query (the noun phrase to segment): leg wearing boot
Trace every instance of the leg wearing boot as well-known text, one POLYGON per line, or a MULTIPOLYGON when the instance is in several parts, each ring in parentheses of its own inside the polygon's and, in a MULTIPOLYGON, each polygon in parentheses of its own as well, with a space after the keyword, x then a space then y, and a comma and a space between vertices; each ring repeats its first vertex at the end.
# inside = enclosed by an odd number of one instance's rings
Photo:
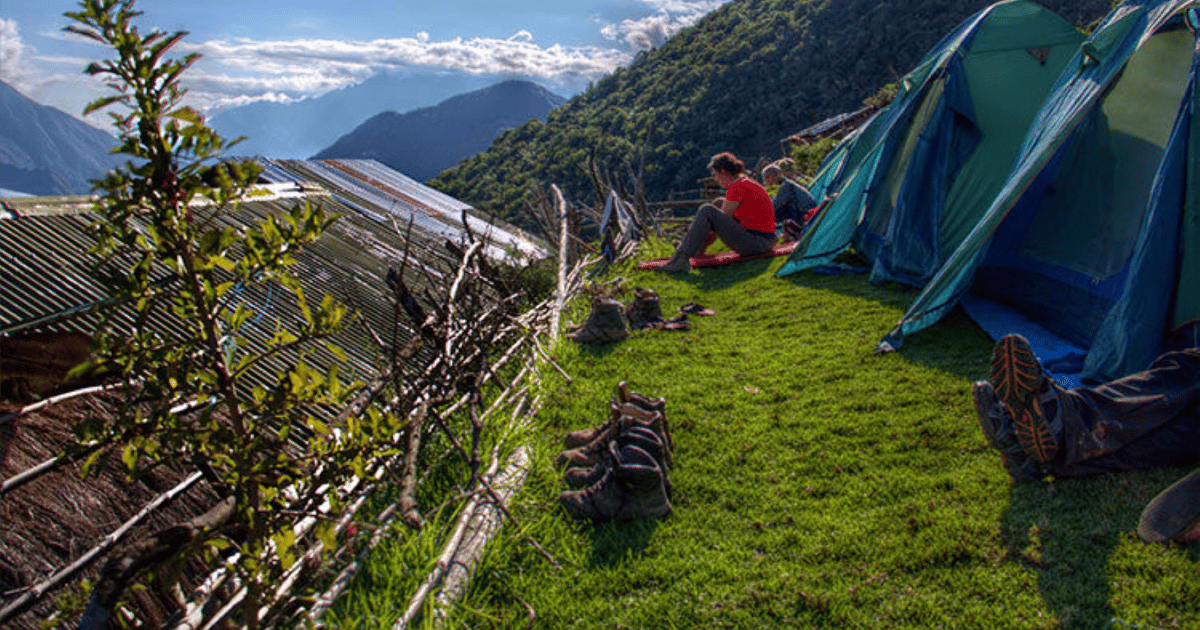
POLYGON ((1001 339, 994 348, 989 380, 1012 421, 1016 437, 1027 454, 1042 464, 1052 461, 1057 453, 1062 423, 1058 413, 1060 406, 1059 398, 1063 389, 1046 374, 1025 337, 1018 335, 1008 335, 1001 339))
POLYGON ((715 234, 726 246, 744 256, 758 255, 768 251, 774 246, 774 238, 764 238, 751 233, 733 218, 712 204, 705 204, 700 207, 683 239, 673 255, 666 264, 657 269, 666 272, 691 271, 690 257, 699 254, 709 240, 711 234, 715 234))
POLYGON ((1146 543, 1159 543, 1173 541, 1185 543, 1200 539, 1200 468, 1161 492, 1146 506, 1141 516, 1137 532, 1140 538, 1146 543))
POLYGON ((1092 388, 1062 389, 1046 375, 1024 338, 1012 334, 997 342, 989 385, 995 388, 990 394, 980 383, 975 386, 976 404, 981 426, 990 446, 999 451, 1010 474, 1016 479, 1039 478, 1045 473, 1063 477, 1090 475, 1108 471, 1135 470, 1164 466, 1185 466, 1200 463, 1200 347, 1167 353, 1155 360, 1147 370, 1092 388))

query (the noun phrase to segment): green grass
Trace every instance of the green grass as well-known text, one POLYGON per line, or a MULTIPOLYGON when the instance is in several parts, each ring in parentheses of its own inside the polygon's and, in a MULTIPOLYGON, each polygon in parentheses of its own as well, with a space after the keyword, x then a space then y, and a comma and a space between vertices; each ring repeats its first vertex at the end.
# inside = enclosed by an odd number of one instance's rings
MULTIPOLYGON (((1173 469, 1014 485, 981 435, 970 398, 970 382, 986 377, 992 342, 969 319, 957 312, 930 331, 914 335, 900 353, 873 357, 874 343, 896 323, 915 293, 872 286, 864 276, 772 275, 782 261, 774 259, 674 276, 621 269, 630 286, 655 288, 668 315, 683 302, 695 300, 717 311, 713 318, 693 317, 689 331, 640 331, 625 341, 589 348, 564 342, 554 354, 575 382, 550 373, 530 481, 512 508, 523 529, 507 527, 493 544, 465 600, 449 619, 449 627, 525 627, 532 609, 537 628, 880 628, 1200 628, 1200 546, 1143 546, 1133 532, 1143 504, 1185 471, 1173 469), (676 448, 674 515, 660 522, 609 523, 598 527, 569 521, 557 505, 562 473, 552 465, 564 432, 603 421, 608 400, 620 379, 648 395, 665 396, 676 448), (558 570, 525 540, 535 539, 558 561, 558 570)), ((582 322, 585 305, 578 304, 567 321, 582 322)), ((660 242, 644 256, 667 253, 660 242)))

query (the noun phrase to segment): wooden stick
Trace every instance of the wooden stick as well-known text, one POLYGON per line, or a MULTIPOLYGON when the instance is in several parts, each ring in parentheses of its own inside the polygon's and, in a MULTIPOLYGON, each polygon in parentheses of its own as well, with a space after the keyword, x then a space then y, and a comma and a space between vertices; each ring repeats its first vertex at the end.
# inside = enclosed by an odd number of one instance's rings
POLYGON ((453 553, 443 579, 443 585, 435 597, 434 616, 435 623, 440 622, 454 602, 463 595, 488 543, 502 525, 507 510, 503 509, 523 484, 528 474, 530 461, 527 449, 522 445, 511 456, 502 475, 491 484, 495 491, 490 498, 478 503, 470 516, 466 534, 453 553))
POLYGON ((188 489, 202 478, 201 473, 194 473, 167 492, 162 494, 145 506, 133 517, 102 539, 100 543, 85 553, 67 566, 57 571, 50 577, 35 585, 0 610, 0 623, 10 620, 31 606, 45 593, 59 586, 62 582, 76 574, 123 539, 132 529, 163 505, 170 501, 188 489))
POLYGON ((555 339, 559 336, 560 324, 560 315, 566 300, 567 284, 567 256, 568 240, 567 236, 569 227, 565 201, 560 190, 555 184, 551 186, 558 203, 560 222, 558 277, 555 301, 556 307, 552 313, 550 325, 550 336, 555 339))

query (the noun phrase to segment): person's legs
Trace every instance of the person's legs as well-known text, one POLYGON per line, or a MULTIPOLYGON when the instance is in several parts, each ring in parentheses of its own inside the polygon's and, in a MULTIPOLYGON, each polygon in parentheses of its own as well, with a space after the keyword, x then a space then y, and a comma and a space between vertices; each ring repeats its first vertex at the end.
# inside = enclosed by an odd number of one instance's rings
POLYGON ((1072 476, 1112 470, 1142 469, 1163 466, 1185 466, 1200 463, 1200 348, 1164 353, 1146 370, 1094 388, 1081 388, 1068 391, 1061 397, 1063 426, 1062 456, 1055 464, 1055 473, 1072 476))
POLYGON ((1015 455, 1002 447, 1013 441, 1045 472, 1061 476, 1079 476, 1107 471, 1186 465, 1200 461, 1200 348, 1162 354, 1146 371, 1094 388, 1062 389, 1047 376, 1023 338, 1012 334, 997 342, 989 382, 995 386, 996 405, 990 418, 976 400, 987 441, 1006 457, 1006 466, 1013 472, 1010 461, 1015 455))
POLYGON ((750 233, 733 218, 709 203, 700 207, 675 253, 662 269, 666 271, 682 271, 689 258, 704 249, 712 232, 731 249, 743 255, 756 255, 769 251, 773 245, 773 240, 761 237, 750 233))
POLYGON ((1065 462, 1075 462, 1093 458, 1117 451, 1190 411, 1193 418, 1200 407, 1200 348, 1165 353, 1156 359, 1147 370, 1092 388, 1081 388, 1069 391, 1062 400, 1064 411, 1064 434, 1071 438, 1064 442, 1065 462))

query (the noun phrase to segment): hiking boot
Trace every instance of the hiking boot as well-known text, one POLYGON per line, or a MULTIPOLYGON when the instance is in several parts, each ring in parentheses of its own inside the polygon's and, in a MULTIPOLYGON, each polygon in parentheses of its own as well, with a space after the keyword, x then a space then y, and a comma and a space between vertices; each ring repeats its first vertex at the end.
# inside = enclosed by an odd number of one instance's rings
POLYGON ((612 342, 624 339, 628 336, 622 304, 615 299, 596 297, 593 302, 592 309, 585 323, 578 329, 566 335, 570 339, 583 344, 612 342))
MULTIPOLYGON (((672 463, 671 454, 657 434, 645 427, 634 426, 618 434, 615 441, 619 448, 631 444, 636 445, 651 455, 664 471, 664 483, 669 497, 672 492, 669 474, 672 463)), ((612 467, 615 463, 610 451, 607 456, 590 468, 580 467, 571 467, 564 473, 564 481, 567 487, 575 489, 587 487, 598 481, 603 475, 606 468, 612 467)))
POLYGON ((617 386, 617 400, 621 403, 632 403, 648 411, 652 411, 665 412, 665 399, 661 397, 652 398, 638 392, 629 389, 626 381, 620 381, 617 386))
POLYGON ((615 418, 594 435, 591 441, 581 446, 562 451, 557 458, 556 462, 559 467, 591 467, 597 465, 604 456, 608 442, 624 431, 637 426, 642 426, 654 432, 664 443, 667 449, 671 449, 671 443, 666 437, 665 418, 657 412, 647 412, 633 405, 626 404, 613 407, 611 413, 615 418))
POLYGON ((622 404, 630 404, 649 412, 657 412, 663 416, 663 430, 660 435, 669 448, 674 448, 670 437, 665 408, 665 398, 659 397, 650 397, 629 389, 626 381, 620 381, 617 386, 617 401, 622 404))
POLYGON ((1025 453, 1013 430, 1011 419, 1006 408, 997 396, 991 383, 987 381, 979 381, 972 385, 974 402, 980 424, 988 445, 999 453, 1006 471, 1018 482, 1039 480, 1045 476, 1037 461, 1025 453))
POLYGON ((636 421, 650 428, 661 438, 668 449, 673 449, 673 443, 665 413, 665 406, 648 409, 634 402, 629 402, 617 404, 610 400, 610 415, 616 415, 623 418, 627 418, 626 422, 636 421))
MULTIPOLYGON (((663 484, 668 500, 673 496, 673 486, 669 474, 669 466, 665 463, 666 455, 662 442, 653 432, 643 428, 637 428, 625 433, 609 444, 610 448, 614 445, 619 449, 627 445, 637 446, 653 457, 663 473, 663 484)), ((578 467, 568 468, 564 475, 564 483, 568 488, 575 489, 585 488, 598 482, 618 463, 611 452, 598 463, 590 468, 578 467)))
MULTIPOLYGON (((560 468, 565 467, 593 467, 602 461, 609 443, 615 439, 618 431, 620 417, 612 418, 593 432, 590 440, 584 444, 563 450, 556 458, 556 466, 560 468)), ((582 431, 576 434, 583 435, 582 431)))
POLYGON ((657 293, 651 289, 634 288, 634 299, 626 309, 625 314, 632 330, 648 327, 663 321, 660 299, 657 293))
MULTIPOLYGON (((610 402, 610 411, 608 419, 599 426, 577 430, 567 433, 564 437, 564 448, 568 450, 580 447, 591 442, 619 419, 622 414, 621 406, 613 398, 610 402)), ((648 412, 654 410, 652 400, 640 397, 648 403, 639 408, 648 412)), ((631 411, 637 411, 631 408, 627 409, 631 411)), ((658 407, 663 408, 664 404, 658 407)))
POLYGON ((1012 421, 1014 433, 1024 452, 1042 464, 1052 461, 1058 451, 1061 421, 1058 416, 1061 387, 1048 376, 1037 359, 1028 342, 1023 336, 1012 334, 1002 338, 994 348, 989 380, 1012 421))
POLYGON ((572 431, 566 434, 563 439, 564 449, 569 450, 583 446, 591 442, 606 431, 609 431, 611 426, 616 422, 619 417, 619 413, 611 413, 605 422, 598 426, 572 431))
POLYGON ((559 502, 572 517, 582 520, 587 519, 600 523, 615 519, 622 520, 637 518, 660 518, 670 515, 673 510, 665 491, 663 470, 649 453, 632 443, 617 450, 615 441, 610 444, 612 451, 611 456, 617 465, 606 469, 599 480, 582 490, 566 491, 559 495, 559 502))
POLYGON ((1195 539, 1200 523, 1200 469, 1197 469, 1158 494, 1145 508, 1141 516, 1137 532, 1142 541, 1149 543, 1156 543, 1174 540, 1184 542, 1195 539))
POLYGON ((664 439, 667 439, 665 424, 665 398, 650 398, 636 392, 629 391, 625 381, 621 381, 618 385, 618 396, 610 401, 610 413, 608 419, 599 426, 582 429, 567 433, 564 437, 564 448, 568 450, 580 447, 593 441, 599 435, 606 430, 625 412, 633 414, 644 420, 650 420, 653 412, 658 412, 664 416, 664 439), (629 407, 622 406, 629 403, 629 407), (646 413, 635 413, 639 411, 646 413))

